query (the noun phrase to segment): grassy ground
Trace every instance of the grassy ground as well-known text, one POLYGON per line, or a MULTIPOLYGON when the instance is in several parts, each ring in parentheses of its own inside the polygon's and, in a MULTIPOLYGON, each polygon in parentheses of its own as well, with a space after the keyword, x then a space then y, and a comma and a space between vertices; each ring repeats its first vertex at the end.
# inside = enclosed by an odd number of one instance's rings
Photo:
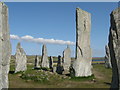
MULTIPOLYGON (((108 88, 110 87, 111 79, 111 73, 112 75, 111 69, 106 69, 104 65, 102 64, 97 64, 93 65, 93 72, 94 76, 87 78, 83 78, 73 79, 75 78, 71 79, 69 76, 54 74, 56 73, 52 73, 48 71, 45 71, 47 72, 40 70, 34 70, 32 69, 34 64, 29 64, 28 62, 28 69, 27 71, 23 73, 23 72, 15 74, 11 72, 14 71, 14 62, 13 60, 15 59, 12 59, 11 62, 11 68, 10 72, 11 71, 9 75, 10 87, 11 88, 108 88)), ((33 57, 29 58, 30 59, 33 57)), ((32 62, 31 60, 30 62, 32 62)))

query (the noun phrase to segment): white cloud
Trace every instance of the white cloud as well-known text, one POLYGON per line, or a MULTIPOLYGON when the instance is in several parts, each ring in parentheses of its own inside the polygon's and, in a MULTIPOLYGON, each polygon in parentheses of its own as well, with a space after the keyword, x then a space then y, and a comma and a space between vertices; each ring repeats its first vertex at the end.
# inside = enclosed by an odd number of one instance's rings
POLYGON ((10 38, 14 40, 19 40, 20 38, 16 35, 10 35, 10 38))
POLYGON ((16 35, 10 35, 10 38, 16 40, 21 40, 29 42, 40 43, 44 43, 55 44, 59 44, 63 45, 61 44, 65 45, 63 44, 70 45, 75 45, 75 43, 70 41, 59 40, 51 39, 37 38, 35 38, 29 35, 27 35, 20 37, 16 35))

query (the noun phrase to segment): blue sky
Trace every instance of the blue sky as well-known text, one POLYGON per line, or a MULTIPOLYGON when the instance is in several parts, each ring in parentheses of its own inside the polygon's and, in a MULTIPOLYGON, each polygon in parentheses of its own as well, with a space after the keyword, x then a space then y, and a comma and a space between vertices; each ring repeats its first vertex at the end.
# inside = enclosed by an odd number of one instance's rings
MULTIPOLYGON (((61 40, 75 42, 76 40, 76 30, 75 11, 77 7, 78 7, 90 13, 91 13, 92 22, 91 35, 91 46, 93 53, 93 57, 100 57, 105 55, 105 51, 104 48, 105 46, 108 42, 108 38, 110 23, 110 15, 111 11, 115 9, 118 5, 118 3, 116 2, 108 2, 104 3, 96 2, 98 3, 89 2, 81 3, 83 2, 71 3, 70 2, 64 3, 57 3, 49 2, 51 3, 44 2, 46 3, 38 2, 31 3, 29 2, 24 3, 20 2, 19 3, 11 2, 6 2, 7 7, 8 5, 9 11, 9 16, 10 34, 12 35, 16 35, 20 37, 27 35, 29 35, 35 38, 39 38, 50 39, 52 38, 57 40, 61 40)), ((42 44, 40 44, 32 42, 21 41, 21 44, 25 51, 28 55, 41 55, 42 48, 42 44)), ((55 56, 62 55, 63 50, 65 49, 67 45, 51 44, 47 44, 48 53, 49 57, 50 55, 55 56)), ((11 38, 12 48, 12 54, 15 54, 16 48, 16 46, 19 40, 12 40, 11 38)), ((70 45, 71 51, 72 51, 72 55, 70 56, 75 56, 75 45, 70 45)))

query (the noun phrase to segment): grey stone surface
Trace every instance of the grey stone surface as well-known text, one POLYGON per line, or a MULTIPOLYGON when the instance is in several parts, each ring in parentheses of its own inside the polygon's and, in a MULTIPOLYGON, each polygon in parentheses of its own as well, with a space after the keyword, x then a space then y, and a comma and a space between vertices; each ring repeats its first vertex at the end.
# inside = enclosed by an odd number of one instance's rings
POLYGON ((15 63, 15 73, 18 72, 22 71, 26 71, 27 69, 27 59, 26 54, 22 47, 21 46, 20 42, 17 44, 15 58, 16 58, 15 63))
POLYGON ((92 70, 91 72, 92 67, 91 62, 92 62, 92 58, 90 44, 90 39, 91 23, 91 14, 87 12, 82 10, 79 8, 77 8, 76 11, 76 59, 73 63, 72 68, 73 71, 70 72, 75 72, 71 74, 74 75, 76 77, 91 76, 92 74, 92 70))
POLYGON ((59 74, 62 74, 63 71, 62 60, 61 56, 59 54, 58 59, 56 72, 59 74))
POLYGON ((69 70, 71 63, 71 51, 69 46, 67 46, 67 47, 63 52, 63 71, 64 69, 63 74, 67 74, 70 73, 69 70))
POLYGON ((51 55, 49 61, 50 69, 53 69, 53 57, 51 55))
POLYGON ((11 51, 10 36, 9 30, 8 19, 8 9, 6 5, 4 3, 0 2, 0 90, 3 88, 8 88, 9 86, 8 75, 9 71, 10 67, 9 69, 10 63, 11 51))
POLYGON ((112 68, 111 64, 110 53, 108 45, 106 45, 105 48, 106 53, 105 58, 105 67, 108 68, 112 68))
POLYGON ((35 60, 34 69, 40 68, 40 61, 39 56, 36 55, 35 60))
POLYGON ((49 68, 49 62, 47 54, 47 48, 45 44, 44 44, 42 48, 42 54, 41 63, 42 69, 44 67, 45 68, 49 68))
POLYGON ((111 13, 110 15, 111 21, 110 19, 111 23, 109 37, 109 43, 108 44, 110 52, 110 55, 112 67, 112 81, 111 88, 119 88, 119 90, 120 90, 120 7, 118 8, 111 13))

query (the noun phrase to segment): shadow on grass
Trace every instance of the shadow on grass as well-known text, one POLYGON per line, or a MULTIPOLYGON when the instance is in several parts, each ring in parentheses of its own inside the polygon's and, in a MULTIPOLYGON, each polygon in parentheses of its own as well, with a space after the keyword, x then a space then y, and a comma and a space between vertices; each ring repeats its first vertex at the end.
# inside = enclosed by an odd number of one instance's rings
POLYGON ((10 74, 14 74, 16 72, 14 71, 9 71, 10 74))

